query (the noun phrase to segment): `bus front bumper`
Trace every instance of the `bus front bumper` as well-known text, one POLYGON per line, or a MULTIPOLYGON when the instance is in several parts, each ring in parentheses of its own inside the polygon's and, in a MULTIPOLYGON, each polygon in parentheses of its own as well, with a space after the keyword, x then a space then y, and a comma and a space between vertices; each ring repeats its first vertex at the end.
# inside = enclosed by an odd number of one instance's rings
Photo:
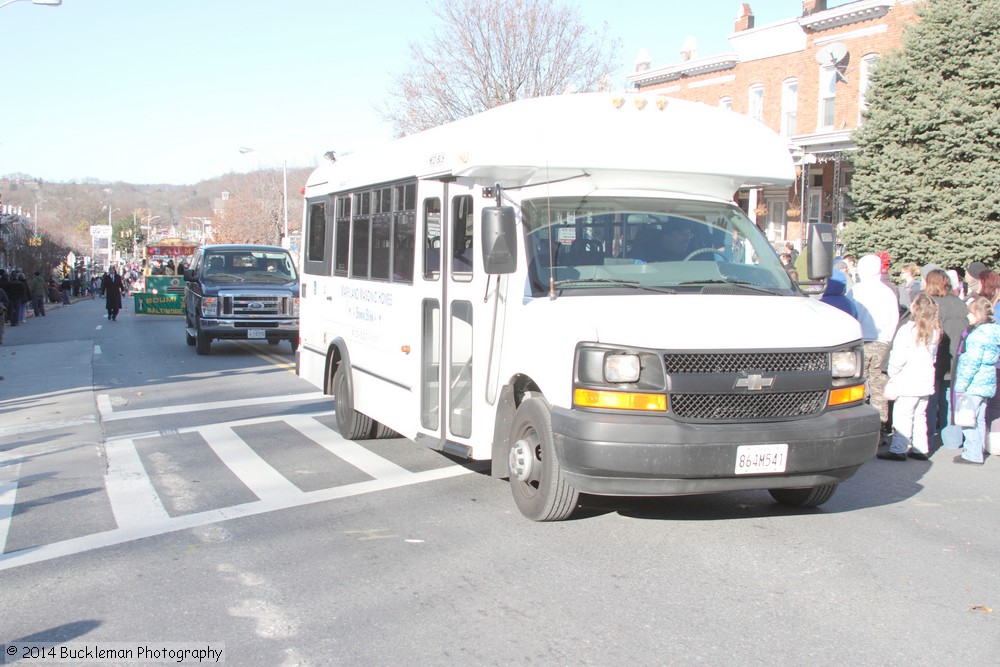
POLYGON ((565 477, 578 491, 599 495, 647 496, 677 495, 759 489, 812 487, 844 481, 875 454, 879 441, 880 423, 878 412, 867 404, 832 410, 815 417, 791 421, 742 424, 687 424, 659 416, 620 415, 554 408, 551 413, 554 444, 565 477), (787 458, 784 473, 736 474, 737 448, 742 445, 768 445, 787 444, 787 458))

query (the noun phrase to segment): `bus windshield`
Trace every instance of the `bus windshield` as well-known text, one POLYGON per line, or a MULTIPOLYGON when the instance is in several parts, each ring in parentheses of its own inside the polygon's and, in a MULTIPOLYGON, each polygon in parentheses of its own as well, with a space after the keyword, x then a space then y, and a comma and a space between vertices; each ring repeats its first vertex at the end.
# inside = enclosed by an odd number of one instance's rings
POLYGON ((666 199, 604 196, 598 197, 562 197, 528 200, 522 203, 522 217, 527 240, 527 256, 532 295, 548 293, 550 276, 561 293, 576 290, 654 288, 673 292, 700 291, 707 285, 734 285, 769 294, 795 294, 799 293, 767 239, 735 204, 666 199))

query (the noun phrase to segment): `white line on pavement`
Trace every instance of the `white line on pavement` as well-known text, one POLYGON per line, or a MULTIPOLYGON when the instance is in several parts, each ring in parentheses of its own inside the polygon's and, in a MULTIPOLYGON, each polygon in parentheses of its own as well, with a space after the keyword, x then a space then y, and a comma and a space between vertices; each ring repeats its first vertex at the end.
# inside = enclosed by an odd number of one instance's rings
POLYGON ((18 481, 20 464, 18 463, 0 470, 0 555, 5 547, 15 503, 18 481))
POLYGON ((268 464, 243 440, 229 426, 205 426, 200 429, 201 436, 227 467, 261 500, 278 502, 295 500, 303 495, 302 491, 268 464))
POLYGON ((102 421, 113 421, 161 416, 165 415, 258 405, 265 405, 279 403, 316 400, 330 398, 321 392, 310 392, 279 396, 273 396, 254 398, 180 405, 163 406, 156 408, 125 410, 115 411, 107 395, 98 395, 97 403, 101 416, 102 421), (102 401, 102 397, 107 400, 102 401))
POLYGON ((376 454, 352 441, 346 440, 336 431, 325 426, 309 416, 286 416, 284 421, 305 436, 338 457, 376 479, 407 474, 412 474, 404 468, 376 454))
POLYGON ((105 448, 108 462, 108 468, 105 483, 112 510, 119 528, 124 529, 154 523, 160 523, 169 518, 151 482, 132 440, 123 440, 107 441, 105 448))
POLYGON ((0 570, 4 570, 146 538, 233 519, 252 516, 289 508, 349 497, 469 474, 475 471, 457 465, 416 473, 409 473, 404 477, 379 479, 304 493, 296 500, 287 498, 268 501, 262 500, 235 506, 172 518, 164 522, 98 533, 0 555, 0 570))

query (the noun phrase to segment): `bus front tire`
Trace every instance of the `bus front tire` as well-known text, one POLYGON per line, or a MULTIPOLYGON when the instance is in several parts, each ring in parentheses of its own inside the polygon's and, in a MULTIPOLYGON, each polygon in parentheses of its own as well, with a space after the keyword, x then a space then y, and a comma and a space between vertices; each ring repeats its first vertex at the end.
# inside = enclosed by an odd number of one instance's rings
POLYGON ((551 417, 548 406, 543 399, 530 397, 523 400, 515 413, 509 443, 509 462, 510 484, 515 503, 524 516, 535 521, 558 521, 568 518, 576 508, 580 494, 563 476, 553 443, 551 417))
POLYGON ((335 415, 338 428, 342 436, 348 439, 355 440, 367 439, 373 431, 372 419, 354 410, 352 392, 346 363, 340 363, 335 371, 333 379, 333 393, 335 400, 335 415))
POLYGON ((829 500, 837 489, 838 484, 828 484, 811 488, 790 488, 770 489, 768 493, 778 502, 789 507, 804 508, 817 507, 829 500))

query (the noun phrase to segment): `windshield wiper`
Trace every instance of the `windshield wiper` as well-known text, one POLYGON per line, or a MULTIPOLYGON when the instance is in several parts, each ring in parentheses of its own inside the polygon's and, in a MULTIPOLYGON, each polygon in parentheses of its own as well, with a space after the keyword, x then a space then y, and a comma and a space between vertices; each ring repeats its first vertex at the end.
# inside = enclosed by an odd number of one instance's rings
POLYGON ((743 288, 770 295, 775 295, 778 288, 769 288, 745 281, 718 279, 704 279, 706 280, 687 281, 678 283, 678 286, 694 286, 717 285, 724 285, 743 288))
POLYGON ((671 294, 677 293, 674 290, 641 284, 637 281, 631 280, 619 280, 604 278, 591 278, 587 279, 566 279, 554 282, 555 288, 562 288, 568 286, 594 284, 607 285, 619 287, 625 287, 662 293, 671 294))

